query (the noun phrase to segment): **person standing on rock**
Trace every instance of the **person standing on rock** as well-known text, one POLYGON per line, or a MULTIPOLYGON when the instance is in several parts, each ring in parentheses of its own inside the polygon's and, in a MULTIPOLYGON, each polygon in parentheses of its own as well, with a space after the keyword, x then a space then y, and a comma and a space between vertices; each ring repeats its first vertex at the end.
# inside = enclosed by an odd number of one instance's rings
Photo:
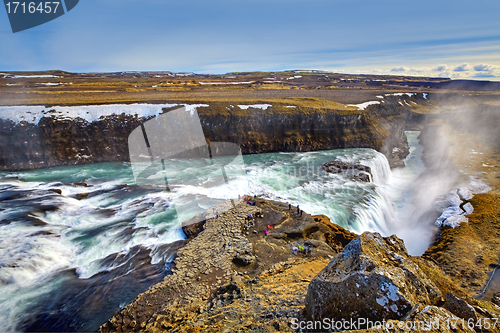
POLYGON ((298 204, 297 206, 297 214, 299 214, 300 213, 299 206, 298 204))
POLYGON ((291 210, 291 204, 288 204, 288 209, 291 210))

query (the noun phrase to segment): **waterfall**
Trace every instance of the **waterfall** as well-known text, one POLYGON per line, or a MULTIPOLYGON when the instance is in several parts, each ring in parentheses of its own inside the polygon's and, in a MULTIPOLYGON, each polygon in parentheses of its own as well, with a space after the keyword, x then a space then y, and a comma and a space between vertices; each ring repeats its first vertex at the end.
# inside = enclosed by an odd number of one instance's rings
POLYGON ((370 159, 360 161, 362 164, 370 167, 374 186, 374 191, 367 195, 367 197, 363 200, 359 206, 354 208, 354 212, 357 218, 355 224, 355 230, 359 233, 366 231, 380 232, 384 236, 390 236, 392 227, 396 222, 395 208, 390 199, 386 185, 390 182, 392 173, 387 159, 384 155, 378 152, 374 152, 370 159))

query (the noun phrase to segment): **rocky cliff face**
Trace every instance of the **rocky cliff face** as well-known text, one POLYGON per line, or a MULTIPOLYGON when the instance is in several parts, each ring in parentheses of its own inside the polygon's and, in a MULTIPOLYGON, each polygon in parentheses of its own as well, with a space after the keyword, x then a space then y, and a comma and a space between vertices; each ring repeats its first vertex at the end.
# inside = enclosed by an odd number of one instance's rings
MULTIPOLYGON (((330 331, 327 326, 313 326, 319 323, 349 322, 362 318, 380 323, 384 318, 386 326, 377 324, 348 326, 347 330, 368 330, 362 332, 408 332, 419 331, 442 332, 473 332, 478 323, 494 322, 500 313, 500 309, 489 303, 475 300, 454 284, 432 261, 408 255, 402 241, 395 236, 384 238, 377 234, 368 232, 358 236, 331 223, 326 216, 300 215, 286 204, 258 199, 253 207, 243 203, 213 219, 209 219, 192 229, 186 245, 177 252, 178 256, 173 263, 172 274, 146 292, 139 295, 133 302, 117 312, 110 320, 100 327, 101 332, 139 331, 156 332, 231 332, 239 331, 276 332, 307 332, 330 331), (246 218, 249 213, 260 216, 253 220, 246 218), (234 260, 249 256, 252 260, 234 260)), ((482 330, 490 333, 496 330, 486 329, 482 330)))
MULTIPOLYGON (((403 131, 409 122, 413 122, 411 111, 402 107, 392 106, 371 106, 369 110, 347 111, 300 108, 284 110, 283 106, 264 110, 256 108, 250 108, 246 110, 231 110, 232 105, 228 103, 211 103, 209 107, 198 107, 201 122, 207 141, 232 142, 240 145, 243 154, 324 150, 343 148, 372 148, 382 152, 387 156, 392 166, 401 166, 401 160, 407 153, 407 144, 403 131)), ((44 116, 37 124, 0 119, 0 170, 18 170, 33 169, 65 165, 118 161, 129 161, 128 146, 127 140, 131 132, 150 118, 124 114, 104 116, 92 122, 81 119, 59 119, 54 116, 44 116)))
POLYGON ((410 258, 406 251, 403 241, 395 236, 384 238, 377 233, 366 232, 347 245, 341 253, 335 258, 311 281, 306 298, 306 309, 310 317, 314 320, 321 320, 328 317, 340 322, 345 317, 354 318, 357 322, 361 317, 371 320, 392 319, 399 319, 408 313, 416 304, 436 305, 442 295, 439 290, 410 258))
POLYGON ((331 223, 326 216, 313 216, 302 214, 282 203, 257 199, 255 205, 251 206, 244 202, 217 217, 202 222, 201 226, 190 229, 187 245, 178 250, 172 273, 161 282, 137 297, 135 301, 116 313, 111 319, 100 328, 101 332, 118 331, 138 331, 159 332, 164 331, 195 332, 223 332, 225 324, 232 331, 265 330, 270 324, 287 329, 287 321, 302 314, 302 299, 305 294, 310 278, 326 264, 328 256, 333 256, 357 235, 331 223), (278 288, 275 297, 269 297, 269 287, 278 288), (287 278, 272 278, 289 269, 287 278), (289 283, 290 289, 284 294, 283 283, 289 283), (225 305, 233 306, 235 311, 225 311, 225 305), (258 217, 248 219, 248 213, 258 217), (274 324, 270 318, 279 318, 274 324))

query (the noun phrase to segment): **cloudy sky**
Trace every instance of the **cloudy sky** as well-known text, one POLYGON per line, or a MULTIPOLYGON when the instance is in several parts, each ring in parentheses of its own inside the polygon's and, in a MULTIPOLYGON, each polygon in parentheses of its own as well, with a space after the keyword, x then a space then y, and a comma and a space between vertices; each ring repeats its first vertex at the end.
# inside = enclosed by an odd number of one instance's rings
POLYGON ((5 9, 0 11, 0 70, 33 70, 56 69, 81 72, 139 70, 191 71, 201 73, 224 73, 234 71, 305 69, 318 69, 348 73, 373 73, 403 75, 414 75, 493 80, 500 81, 500 1, 496 0, 431 0, 412 1, 406 0, 178 0, 82 0, 73 10, 53 21, 32 29, 12 34, 5 9))

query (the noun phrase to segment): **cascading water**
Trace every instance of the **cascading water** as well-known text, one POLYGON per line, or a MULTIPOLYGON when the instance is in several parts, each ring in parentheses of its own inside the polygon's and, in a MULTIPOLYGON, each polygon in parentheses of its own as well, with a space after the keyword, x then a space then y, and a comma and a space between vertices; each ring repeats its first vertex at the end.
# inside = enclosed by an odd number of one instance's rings
MULTIPOLYGON (((134 185, 134 178, 129 163, 104 163, 11 173, 0 173, 0 292, 1 321, 5 330, 74 331, 94 331, 118 309, 132 301, 137 295, 162 279, 169 271, 169 264, 175 251, 175 242, 184 237, 180 228, 180 221, 188 219, 227 199, 232 199, 244 194, 256 195, 297 205, 307 213, 327 215, 333 222, 356 232, 373 231, 386 235, 404 230, 401 216, 411 216, 411 181, 416 179, 423 166, 391 172, 385 156, 371 149, 344 149, 339 150, 298 153, 275 153, 244 156, 246 175, 227 169, 228 183, 214 185, 203 176, 211 173, 199 169, 211 167, 177 161, 179 184, 169 192, 134 185), (371 167, 373 182, 354 181, 337 174, 328 174, 321 170, 322 164, 337 159, 371 167)), ((411 153, 405 162, 419 161, 416 133, 409 133, 411 153)))
POLYGON ((137 294, 167 275, 171 252, 165 250, 168 244, 183 238, 174 207, 190 207, 181 219, 185 220, 225 200, 245 194, 257 195, 298 205, 307 213, 327 215, 336 223, 357 232, 369 230, 387 234, 392 216, 391 207, 380 189, 390 181, 390 171, 384 155, 370 149, 347 149, 304 153, 277 153, 245 156, 246 175, 231 178, 231 169, 227 172, 231 179, 228 183, 214 187, 207 186, 208 181, 199 175, 208 174, 179 164, 179 170, 188 170, 189 185, 176 187, 170 192, 135 186, 132 174, 128 163, 107 163, 3 174, 0 189, 0 243, 2 248, 0 274, 1 287, 0 300, 2 304, 2 320, 10 330, 96 330, 117 308, 131 301, 137 294), (321 165, 336 158, 372 167, 373 183, 358 182, 320 171, 321 165), (95 299, 94 294, 105 281, 113 285, 109 292, 95 299), (131 294, 127 283, 138 279, 144 283, 131 294), (88 316, 79 314, 84 308, 88 316))

